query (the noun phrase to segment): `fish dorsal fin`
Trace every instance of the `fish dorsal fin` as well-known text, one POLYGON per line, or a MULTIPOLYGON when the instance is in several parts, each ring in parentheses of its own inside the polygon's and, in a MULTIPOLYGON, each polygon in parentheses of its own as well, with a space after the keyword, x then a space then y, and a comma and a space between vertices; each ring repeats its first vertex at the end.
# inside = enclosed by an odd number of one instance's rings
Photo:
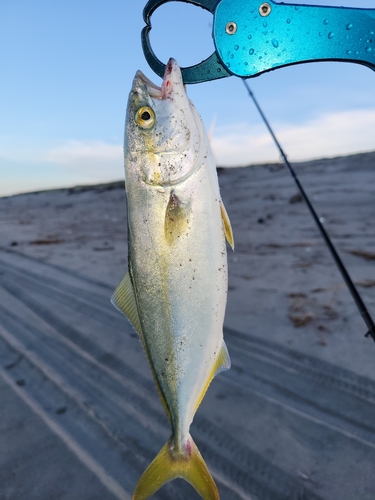
POLYGON ((124 277, 114 292, 111 298, 111 302, 115 308, 125 315, 130 321, 133 326, 139 335, 143 343, 143 334, 138 312, 134 291, 129 272, 124 276, 124 277))
POLYGON ((121 281, 111 297, 111 302, 115 308, 125 315, 129 319, 139 336, 148 360, 159 397, 169 420, 171 422, 170 410, 169 409, 164 396, 162 392, 146 346, 139 316, 135 293, 129 271, 121 281))
POLYGON ((231 225, 230 220, 222 200, 220 200, 220 207, 222 220, 223 222, 225 235, 228 242, 232 249, 233 251, 234 249, 234 239, 231 225))
POLYGON ((228 350, 224 340, 223 339, 219 352, 212 370, 209 375, 203 387, 195 407, 196 412, 211 382, 216 375, 223 371, 228 370, 231 366, 231 362, 228 350))

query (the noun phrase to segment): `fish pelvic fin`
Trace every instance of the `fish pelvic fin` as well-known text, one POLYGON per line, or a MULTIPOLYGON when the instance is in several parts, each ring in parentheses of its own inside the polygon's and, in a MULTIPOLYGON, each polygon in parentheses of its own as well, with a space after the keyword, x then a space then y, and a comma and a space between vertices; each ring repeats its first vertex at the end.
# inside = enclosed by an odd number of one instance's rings
POLYGON ((234 249, 234 238, 232 229, 229 217, 225 208, 224 204, 222 200, 220 200, 220 207, 222 220, 223 222, 224 232, 227 240, 232 249, 233 251, 234 249))
POLYGON ((128 272, 121 281, 111 297, 111 302, 115 308, 127 317, 138 334, 148 360, 158 394, 167 416, 170 423, 171 419, 170 411, 156 376, 148 351, 144 337, 140 319, 139 316, 135 292, 131 278, 130 272, 128 272))
POLYGON ((183 478, 192 485, 204 500, 220 500, 217 487, 209 471, 205 462, 191 436, 189 436, 184 453, 177 453, 174 448, 173 435, 167 442, 156 457, 143 474, 140 479, 132 496, 132 500, 146 500, 162 487, 165 484, 177 478, 183 478))

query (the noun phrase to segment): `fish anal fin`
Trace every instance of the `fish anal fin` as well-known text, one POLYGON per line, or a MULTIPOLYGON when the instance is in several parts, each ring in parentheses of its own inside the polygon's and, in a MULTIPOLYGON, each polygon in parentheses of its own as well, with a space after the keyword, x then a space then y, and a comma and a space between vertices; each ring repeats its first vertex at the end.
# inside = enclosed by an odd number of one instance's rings
POLYGON ((114 306, 117 309, 127 317, 139 335, 140 339, 148 360, 154 380, 159 397, 170 422, 171 420, 170 412, 164 396, 162 392, 152 364, 145 341, 139 316, 135 293, 129 271, 121 281, 111 297, 111 302, 114 306))
POLYGON ((213 371, 213 378, 218 374, 231 368, 231 361, 230 356, 225 342, 223 339, 222 343, 213 371))
POLYGON ((224 339, 223 341, 214 365, 205 383, 195 406, 195 411, 197 411, 210 384, 215 376, 223 371, 228 370, 231 366, 231 362, 229 353, 226 345, 224 339))
POLYGON ((229 217, 225 208, 224 204, 222 200, 220 200, 220 205, 221 215, 223 223, 225 235, 228 242, 232 249, 233 251, 234 249, 234 240, 233 233, 229 217))
POLYGON ((184 479, 192 485, 201 496, 203 500, 219 500, 219 494, 215 483, 193 439, 189 435, 186 453, 178 454, 174 453, 173 448, 173 442, 172 438, 167 442, 153 461, 143 474, 140 479, 132 496, 132 500, 145 500, 149 498, 165 484, 179 477, 184 479))

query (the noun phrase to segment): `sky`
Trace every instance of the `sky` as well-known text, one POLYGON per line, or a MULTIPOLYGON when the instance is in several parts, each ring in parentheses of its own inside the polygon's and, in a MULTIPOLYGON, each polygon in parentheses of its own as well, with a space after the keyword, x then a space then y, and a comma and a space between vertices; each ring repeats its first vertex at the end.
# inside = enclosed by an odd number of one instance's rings
MULTIPOLYGON (((141 47, 140 34, 144 25, 142 13, 146 0, 0 0, 0 196, 22 192, 123 179, 123 134, 127 99, 135 72, 140 69, 157 84, 162 80, 147 66, 141 47)), ((343 63, 313 63, 279 69, 249 80, 250 85, 291 161, 349 154, 375 150, 375 73, 363 66, 343 63)), ((188 93, 202 117, 207 129, 215 123, 212 145, 218 165, 231 166, 280 161, 279 155, 240 79, 232 77, 187 87, 188 93)), ((172 56, 183 66, 195 64, 210 55, 214 49, 211 33, 213 15, 195 6, 172 1, 158 8, 152 16, 151 44, 156 54, 164 63, 172 56)), ((304 1, 294 0, 295 4, 312 3, 316 5, 351 6, 375 9, 375 0, 304 1)))

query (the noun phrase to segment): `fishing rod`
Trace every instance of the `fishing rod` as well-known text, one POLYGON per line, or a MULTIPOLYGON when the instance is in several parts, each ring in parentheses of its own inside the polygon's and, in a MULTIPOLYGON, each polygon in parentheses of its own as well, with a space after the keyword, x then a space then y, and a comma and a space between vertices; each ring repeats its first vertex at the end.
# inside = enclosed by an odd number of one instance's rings
POLYGON ((299 190, 301 195, 306 203, 325 241, 349 291, 368 329, 368 331, 365 336, 369 337, 371 336, 375 343, 375 324, 348 272, 336 250, 328 234, 322 224, 304 189, 299 180, 295 171, 289 161, 276 136, 252 91, 246 79, 242 78, 242 80, 248 92, 272 137, 287 167, 299 190))

